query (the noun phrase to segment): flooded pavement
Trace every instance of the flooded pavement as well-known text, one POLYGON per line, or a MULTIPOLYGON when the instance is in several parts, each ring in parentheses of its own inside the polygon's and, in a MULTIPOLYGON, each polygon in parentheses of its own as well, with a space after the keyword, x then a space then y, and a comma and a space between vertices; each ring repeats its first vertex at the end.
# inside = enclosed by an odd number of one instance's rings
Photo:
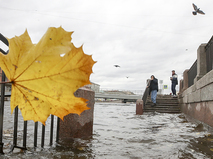
MULTIPOLYGON (((3 156, 0 156, 0 158, 11 159, 21 158, 26 159, 32 158, 47 159, 54 159, 58 158, 65 159, 75 158, 84 159, 90 158, 105 159, 177 159, 211 159, 213 155, 213 134, 210 130, 206 130, 202 124, 189 120, 182 114, 146 113, 142 115, 135 115, 136 104, 112 103, 95 103, 93 135, 90 140, 77 139, 63 145, 54 144, 53 146, 45 146, 44 149, 39 148, 35 149, 33 147, 33 129, 28 131, 28 139, 27 143, 28 147, 28 151, 24 152, 17 150, 12 153, 7 153, 3 156)), ((12 143, 9 131, 5 137, 4 135, 5 152, 8 152, 9 146, 12 143)), ((10 131, 12 127, 11 117, 6 116, 5 121, 8 124, 4 124, 6 129, 10 131)), ((23 135, 21 131, 19 131, 19 136, 23 135)), ((19 126, 22 127, 21 123, 19 126)))

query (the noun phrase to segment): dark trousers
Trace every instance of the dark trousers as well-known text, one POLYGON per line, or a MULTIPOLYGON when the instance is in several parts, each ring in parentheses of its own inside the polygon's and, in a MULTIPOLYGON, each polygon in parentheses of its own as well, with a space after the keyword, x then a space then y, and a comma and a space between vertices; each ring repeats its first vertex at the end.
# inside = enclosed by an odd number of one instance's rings
POLYGON ((172 90, 173 95, 176 95, 176 84, 172 84, 171 88, 172 90))

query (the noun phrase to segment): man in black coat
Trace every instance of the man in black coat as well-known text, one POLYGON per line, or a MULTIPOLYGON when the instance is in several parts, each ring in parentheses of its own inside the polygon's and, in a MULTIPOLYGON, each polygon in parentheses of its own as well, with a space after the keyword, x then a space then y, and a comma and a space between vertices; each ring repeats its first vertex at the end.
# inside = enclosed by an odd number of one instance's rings
POLYGON ((156 76, 152 75, 151 77, 150 84, 146 87, 149 87, 150 91, 149 89, 149 93, 151 93, 151 99, 153 103, 152 106, 156 106, 156 100, 158 89, 158 79, 154 77, 156 76))
POLYGON ((175 70, 172 70, 172 77, 170 77, 171 83, 172 83, 171 88, 173 96, 174 97, 176 97, 176 86, 178 83, 178 77, 176 73, 175 74, 175 70))

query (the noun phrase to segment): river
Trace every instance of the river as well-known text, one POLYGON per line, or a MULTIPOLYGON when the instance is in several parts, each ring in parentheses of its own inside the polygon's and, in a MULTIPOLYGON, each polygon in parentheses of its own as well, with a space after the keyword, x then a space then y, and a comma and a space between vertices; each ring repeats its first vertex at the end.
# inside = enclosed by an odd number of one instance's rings
MULTIPOLYGON (((59 145, 55 144, 52 146, 45 146, 44 149, 38 148, 35 150, 32 145, 28 146, 28 151, 24 152, 17 150, 12 153, 7 152, 12 140, 8 134, 4 137, 5 149, 6 154, 0 157, 0 158, 9 159, 17 159, 21 158, 26 159, 34 158, 35 159, 55 159, 59 158, 64 159, 73 159, 71 158, 88 159, 92 158, 99 159, 205 159, 211 159, 213 155, 213 133, 205 128, 202 124, 189 119, 183 114, 146 113, 142 115, 135 115, 135 111, 136 107, 135 103, 101 103, 95 103, 94 116, 93 136, 88 140, 77 139, 67 145, 59 145)), ((11 122, 12 118, 6 115, 5 122, 6 122, 5 127, 9 132, 12 127, 11 122)), ((33 137, 30 133, 34 134, 32 129, 28 134, 29 136, 28 143, 33 142, 33 137)))

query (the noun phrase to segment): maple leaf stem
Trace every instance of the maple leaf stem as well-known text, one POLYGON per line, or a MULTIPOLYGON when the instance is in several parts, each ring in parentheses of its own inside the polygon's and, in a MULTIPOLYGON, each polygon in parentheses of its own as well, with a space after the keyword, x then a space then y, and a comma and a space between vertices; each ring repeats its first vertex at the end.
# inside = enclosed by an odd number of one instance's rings
POLYGON ((12 81, 7 81, 9 82, 0 82, 0 84, 12 83, 12 81))

